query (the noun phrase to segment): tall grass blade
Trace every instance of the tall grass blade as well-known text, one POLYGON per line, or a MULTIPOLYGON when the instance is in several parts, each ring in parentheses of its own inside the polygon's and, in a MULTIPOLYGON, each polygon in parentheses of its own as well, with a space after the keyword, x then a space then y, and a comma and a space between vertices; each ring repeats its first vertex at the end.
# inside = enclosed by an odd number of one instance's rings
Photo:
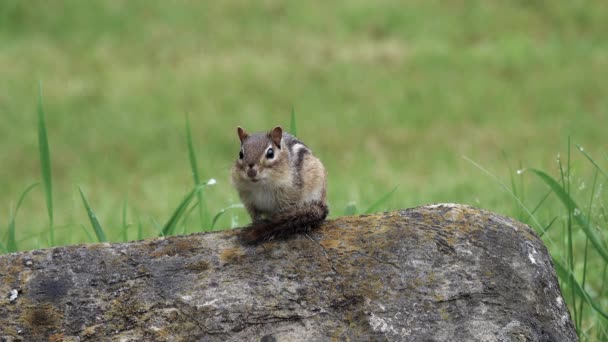
MULTIPOLYGON (((520 183, 519 196, 523 204, 524 202, 525 204, 525 196, 526 194, 524 186, 524 178, 525 177, 521 176, 519 178, 520 183)), ((519 168, 517 172, 517 173, 521 175, 523 172, 523 166, 520 160, 519 164, 519 168)), ((523 217, 523 212, 521 215, 522 219, 523 217)))
POLYGON ((9 222, 8 231, 8 235, 6 247, 8 253, 16 252, 18 249, 16 239, 16 224, 15 222, 18 211, 23 201, 28 193, 35 187, 40 183, 33 183, 26 188, 21 195, 17 203, 15 210, 12 215, 9 222))
POLYGON ((596 330, 596 341, 607 341, 608 339, 608 329, 603 325, 598 324, 598 328, 596 330))
POLYGON ((608 313, 601 308, 597 302, 592 299, 588 292, 585 291, 574 277, 572 273, 557 259, 553 258, 554 265, 557 273, 562 280, 567 281, 572 284, 575 292, 578 295, 584 300, 600 315, 606 319, 608 319, 608 313))
POLYGON ((549 196, 553 191, 550 189, 541 199, 531 212, 532 215, 538 210, 549 196))
POLYGON ((213 218, 210 229, 213 230, 217 222, 226 211, 230 209, 239 208, 243 208, 245 207, 241 204, 234 204, 220 210, 213 218))
POLYGON ((206 185, 197 186, 184 197, 169 219, 160 231, 160 235, 165 236, 174 234, 178 221, 180 220, 196 193, 197 193, 206 185))
MULTIPOLYGON (((199 208, 199 204, 198 200, 192 204, 183 214, 183 218, 182 223, 183 226, 182 233, 186 235, 187 231, 188 220, 192 211, 195 209, 199 208)), ((207 225, 205 229, 204 229, 204 231, 208 230, 212 230, 207 225)), ((202 191, 204 190, 199 190, 202 191)))
MULTIPOLYGON (((504 159, 507 166, 508 171, 511 185, 511 190, 515 197, 519 198, 515 179, 513 170, 512 169, 510 162, 506 153, 503 149, 502 154, 504 159)), ((522 210, 520 206, 515 203, 516 205, 516 213, 515 213, 519 219, 523 221, 522 218, 523 220, 522 210)))
MULTIPOLYGON (((573 247, 572 224, 572 219, 574 208, 570 205, 568 205, 567 210, 568 215, 567 218, 567 229, 568 233, 567 238, 568 248, 567 252, 568 258, 568 264, 570 272, 574 272, 575 268, 574 263, 574 251, 573 247)), ((570 193, 571 181, 571 138, 572 137, 568 136, 567 163, 567 174, 566 181, 565 192, 569 197, 570 193)), ((572 308, 574 319, 575 327, 578 333, 580 330, 580 326, 578 326, 578 316, 579 318, 576 302, 575 290, 572 284, 569 284, 572 292, 572 308)), ((571 277, 570 280, 572 281, 575 277, 571 277)), ((562 182, 564 177, 562 172, 562 182)))
MULTIPOLYGON (((503 183, 499 178, 483 167, 474 161, 464 155, 463 158, 469 162, 490 177, 500 185, 518 204, 530 217, 534 223, 533 228, 536 227, 535 231, 542 237, 544 233, 543 226, 532 213, 525 205, 516 194, 511 191, 508 186, 503 183)), ((554 241, 548 240, 552 243, 554 241)))
POLYGON ((290 125, 290 133, 295 136, 297 136, 296 116, 294 106, 293 108, 292 106, 290 125))
POLYGON ((395 186, 393 189, 386 193, 381 197, 366 210, 365 209, 364 214, 369 214, 377 211, 380 207, 386 203, 395 192, 399 186, 395 186))
MULTIPOLYGON (((586 237, 585 242, 583 262, 583 267, 582 282, 581 286, 584 290, 586 284, 588 256, 588 249, 589 239, 586 237)), ((588 207, 587 217, 591 219, 592 210, 594 198, 598 175, 600 170, 596 168, 594 175, 593 183, 591 189, 591 193, 589 202, 588 207)), ((582 323, 583 319, 583 307, 584 301, 581 301, 579 307, 579 319, 578 326, 580 327, 582 323)))
POLYGON ((507 167, 509 174, 511 185, 512 192, 517 196, 517 189, 516 185, 515 178, 513 175, 514 173, 511 166, 510 162, 507 155, 506 151, 502 150, 503 160, 504 158, 506 165, 507 163, 507 167))
POLYGON ((127 221, 127 200, 125 199, 122 210, 122 225, 121 230, 123 243, 128 241, 128 235, 127 230, 128 226, 127 221))
POLYGON ((87 211, 88 216, 94 231, 97 238, 98 242, 106 242, 107 240, 104 232, 94 212, 91 208, 88 202, 84 193, 80 187, 78 187, 83 203, 87 211))
POLYGON ((137 239, 138 241, 143 239, 143 226, 141 220, 141 218, 138 218, 137 235, 137 239))
POLYGON ((87 241, 92 242, 96 241, 95 240, 89 231, 84 224, 80 224, 79 226, 80 226, 87 236, 87 241))
MULTIPOLYGON (((186 115, 186 129, 187 143, 189 155, 189 159, 193 178, 195 187, 201 185, 198 169, 198 165, 192 139, 189 117, 190 116, 186 115)), ((204 201, 203 191, 198 191, 197 194, 199 214, 199 218, 201 227, 201 230, 204 230, 207 225, 207 214, 206 205, 204 201)))
POLYGON ((603 170, 595 161, 584 149, 584 148, 577 144, 574 145, 579 149, 579 150, 595 167, 604 177, 608 178, 608 174, 606 174, 603 170))
POLYGON ((528 169, 544 181, 555 193, 566 208, 571 209, 575 214, 573 216, 575 221, 579 224, 594 247, 603 259, 605 263, 608 263, 608 251, 597 233, 591 226, 585 215, 580 210, 580 208, 560 184, 544 172, 536 169, 528 169))
POLYGON ((608 268, 608 263, 606 264, 604 264, 604 268, 603 268, 601 280, 602 280, 599 293, 604 293, 605 286, 606 284, 606 276, 608 268))
POLYGON ((44 189, 47 209, 49 220, 49 224, 50 244, 52 247, 55 243, 53 215, 52 184, 51 170, 50 155, 50 151, 48 141, 42 98, 42 86, 39 82, 38 107, 37 105, 38 119, 38 139, 42 178, 44 189))
POLYGON ((556 216, 544 227, 543 231, 546 232, 549 230, 558 218, 558 216, 556 216))
MULTIPOLYGON (((589 239, 585 239, 584 254, 584 259, 582 281, 581 288, 585 288, 586 281, 587 275, 587 269, 588 251, 589 239)), ((582 324, 584 312, 583 309, 585 301, 581 300, 579 304, 578 313, 579 313, 578 317, 578 321, 575 326, 581 328, 582 324)))
POLYGON ((161 236, 165 236, 162 233, 163 227, 154 217, 150 217, 150 220, 154 229, 156 229, 157 233, 157 235, 161 236))

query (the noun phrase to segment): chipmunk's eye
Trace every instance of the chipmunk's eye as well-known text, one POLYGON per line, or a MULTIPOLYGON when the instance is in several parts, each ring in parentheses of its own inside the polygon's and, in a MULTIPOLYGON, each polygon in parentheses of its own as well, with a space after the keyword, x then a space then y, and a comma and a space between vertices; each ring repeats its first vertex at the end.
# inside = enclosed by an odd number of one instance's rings
POLYGON ((242 149, 239 153, 239 158, 241 161, 244 157, 244 155, 242 149))
POLYGON ((266 157, 267 159, 271 159, 274 158, 274 152, 273 148, 269 148, 266 152, 266 157))

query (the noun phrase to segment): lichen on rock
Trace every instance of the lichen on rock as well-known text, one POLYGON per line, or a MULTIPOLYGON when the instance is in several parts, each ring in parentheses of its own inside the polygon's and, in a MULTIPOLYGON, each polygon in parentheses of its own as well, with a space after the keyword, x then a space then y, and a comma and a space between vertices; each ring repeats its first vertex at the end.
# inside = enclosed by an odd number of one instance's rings
POLYGON ((240 244, 237 230, 151 239, 131 243, 78 245, 0 256, 0 340, 70 340, 245 341, 317 341, 338 340, 443 341, 447 340, 520 341, 576 341, 576 334, 561 295, 550 257, 543 243, 530 228, 523 224, 487 211, 456 204, 440 204, 391 212, 330 220, 309 234, 252 246, 240 244))

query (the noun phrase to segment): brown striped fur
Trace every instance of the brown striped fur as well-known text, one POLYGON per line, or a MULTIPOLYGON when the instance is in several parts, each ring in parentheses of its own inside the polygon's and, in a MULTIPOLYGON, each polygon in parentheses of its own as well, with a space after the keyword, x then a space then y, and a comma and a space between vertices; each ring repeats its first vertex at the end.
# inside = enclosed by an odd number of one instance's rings
POLYGON ((232 169, 231 180, 252 219, 252 224, 241 234, 245 242, 257 242, 278 237, 283 237, 299 232, 306 231, 319 225, 328 216, 328 208, 326 202, 326 172, 320 160, 314 156, 309 148, 292 135, 282 131, 279 126, 267 133, 249 134, 239 126, 237 131, 241 144, 242 159, 238 157, 232 169), (266 158, 270 147, 274 153, 274 158, 266 158))

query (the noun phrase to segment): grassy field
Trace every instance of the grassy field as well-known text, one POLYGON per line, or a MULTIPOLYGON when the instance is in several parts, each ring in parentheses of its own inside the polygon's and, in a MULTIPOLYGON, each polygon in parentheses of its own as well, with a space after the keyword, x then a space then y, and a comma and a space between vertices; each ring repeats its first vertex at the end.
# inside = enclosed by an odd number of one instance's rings
MULTIPOLYGON (((351 203, 362 211, 397 185, 398 189, 382 209, 402 208, 437 202, 457 202, 475 205, 529 222, 529 218, 498 182, 464 157, 478 163, 514 191, 532 209, 548 191, 547 184, 530 172, 517 175, 516 168, 537 168, 560 180, 557 156, 566 161, 568 138, 584 147, 602 170, 608 169, 608 95, 608 5, 602 1, 447 1, 391 1, 295 2, 263 1, 252 7, 249 1, 196 2, 102 1, 31 1, 5 0, 0 3, 0 119, 0 230, 8 223, 20 195, 28 185, 41 180, 37 124, 38 85, 41 81, 51 159, 56 246, 89 241, 93 233, 77 187, 81 187, 111 242, 123 240, 123 207, 126 201, 127 239, 137 239, 139 222, 144 236, 158 235, 157 223, 163 225, 193 185, 186 138, 185 118, 188 113, 202 180, 216 179, 218 184, 205 190, 207 209, 212 214, 239 201, 229 182, 229 170, 238 153, 237 124, 251 131, 267 130, 275 125, 289 126, 292 107, 297 113, 298 136, 324 161, 329 173, 331 216, 340 216, 351 203)), ((572 267, 580 282, 582 270, 590 267, 587 289, 600 307, 607 308, 603 270, 606 263, 591 246, 588 257, 584 250, 588 235, 577 229, 569 236, 571 217, 553 194, 534 215, 543 227, 557 216, 558 221, 544 238, 554 257, 569 264, 569 250, 576 257, 572 267)), ((594 166, 573 147, 569 179, 572 195, 582 204, 596 197, 588 216, 597 218, 601 243, 605 244, 606 175, 600 173, 593 187, 594 166)), ((49 246, 47 209, 42 185, 37 187, 24 199, 15 223, 19 250, 49 246)), ((602 339, 606 322, 586 305, 582 338, 602 339)), ((242 209, 233 209, 217 222, 220 229, 249 222, 242 209)), ((183 232, 200 231, 194 214, 183 232)), ((573 284, 563 284, 566 297, 573 284)))

